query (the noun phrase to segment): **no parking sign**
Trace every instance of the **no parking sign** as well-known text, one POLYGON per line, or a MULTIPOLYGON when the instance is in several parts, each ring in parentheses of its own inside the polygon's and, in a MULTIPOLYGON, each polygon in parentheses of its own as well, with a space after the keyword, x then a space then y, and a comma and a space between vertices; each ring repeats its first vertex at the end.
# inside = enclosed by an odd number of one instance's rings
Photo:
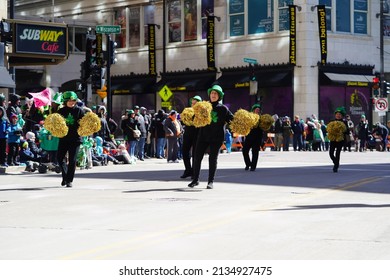
POLYGON ((388 110, 388 102, 387 98, 378 98, 377 100, 376 98, 375 105, 375 112, 387 112, 388 110))

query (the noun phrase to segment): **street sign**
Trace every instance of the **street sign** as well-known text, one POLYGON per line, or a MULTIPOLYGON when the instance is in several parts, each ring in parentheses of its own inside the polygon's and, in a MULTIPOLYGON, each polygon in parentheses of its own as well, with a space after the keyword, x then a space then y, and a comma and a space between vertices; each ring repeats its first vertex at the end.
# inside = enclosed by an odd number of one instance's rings
POLYGON ((111 34, 119 34, 121 30, 121 26, 117 25, 100 25, 96 26, 96 33, 111 34))
POLYGON ((376 98, 375 105, 375 111, 378 112, 387 112, 388 110, 388 102, 387 98, 378 98, 377 100, 376 98))
POLYGON ((258 61, 256 59, 250 58, 244 58, 243 61, 247 63, 254 64, 258 64, 258 61))
POLYGON ((161 102, 161 107, 166 108, 170 108, 172 105, 172 103, 170 102, 161 102))
POLYGON ((165 85, 158 93, 160 97, 161 97, 163 101, 168 101, 171 97, 173 94, 170 89, 169 89, 167 85, 165 85))

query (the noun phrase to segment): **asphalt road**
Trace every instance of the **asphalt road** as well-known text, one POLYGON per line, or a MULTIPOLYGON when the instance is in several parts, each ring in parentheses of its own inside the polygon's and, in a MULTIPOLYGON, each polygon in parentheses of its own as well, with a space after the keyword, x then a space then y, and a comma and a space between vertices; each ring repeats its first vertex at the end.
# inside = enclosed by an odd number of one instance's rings
POLYGON ((179 179, 183 169, 183 163, 168 163, 164 160, 151 159, 132 165, 112 165, 84 170, 77 170, 73 188, 60 187, 60 175, 53 173, 40 174, 36 173, 10 174, 0 175, 0 259, 9 260, 233 260, 385 260, 390 258, 390 152, 343 152, 339 172, 333 173, 327 152, 261 152, 258 169, 254 172, 245 171, 241 153, 221 154, 213 190, 207 190, 207 155, 203 160, 200 185, 192 189, 187 187, 189 180, 179 179))

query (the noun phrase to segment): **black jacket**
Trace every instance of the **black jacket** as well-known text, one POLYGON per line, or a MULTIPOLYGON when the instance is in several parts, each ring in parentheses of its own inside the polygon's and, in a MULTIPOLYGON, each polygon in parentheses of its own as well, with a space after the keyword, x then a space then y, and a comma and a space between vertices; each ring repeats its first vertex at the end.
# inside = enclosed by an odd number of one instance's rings
POLYGON ((223 143, 224 139, 225 129, 225 124, 229 123, 233 119, 233 115, 231 111, 224 105, 218 102, 211 103, 213 108, 211 115, 212 120, 210 124, 200 128, 198 135, 198 140, 205 142, 219 142, 223 143))
POLYGON ((65 106, 59 109, 57 113, 58 113, 64 117, 69 130, 68 129, 68 134, 64 137, 59 140, 73 141, 72 142, 74 141, 78 143, 82 143, 82 137, 79 136, 77 131, 79 127, 79 122, 81 119, 85 114, 84 110, 78 106, 77 105, 72 108, 65 106))

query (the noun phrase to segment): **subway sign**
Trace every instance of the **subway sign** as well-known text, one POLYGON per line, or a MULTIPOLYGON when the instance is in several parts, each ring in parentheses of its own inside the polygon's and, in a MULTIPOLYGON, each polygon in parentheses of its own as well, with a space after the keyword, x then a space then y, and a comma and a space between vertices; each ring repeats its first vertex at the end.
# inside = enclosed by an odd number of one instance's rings
POLYGON ((24 53, 45 55, 54 56, 67 56, 67 27, 30 24, 15 23, 15 53, 24 53))
POLYGON ((66 24, 56 23, 36 22, 20 20, 6 20, 12 25, 12 33, 13 41, 12 53, 8 53, 10 65, 33 65, 58 64, 68 58, 68 27, 66 24))

